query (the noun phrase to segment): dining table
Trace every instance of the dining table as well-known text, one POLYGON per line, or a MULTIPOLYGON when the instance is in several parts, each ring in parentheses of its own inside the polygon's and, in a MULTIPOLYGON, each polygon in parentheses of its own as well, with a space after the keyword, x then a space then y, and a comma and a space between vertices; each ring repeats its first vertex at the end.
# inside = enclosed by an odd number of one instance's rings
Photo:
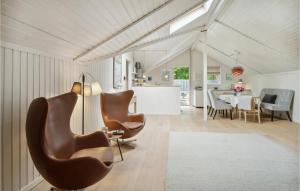
POLYGON ((246 97, 251 96, 252 98, 252 95, 242 95, 226 94, 222 94, 220 95, 219 95, 218 99, 221 100, 222 100, 229 104, 234 108, 235 108, 236 112, 236 116, 238 113, 238 104, 245 100, 246 99, 241 99, 245 96, 248 96, 246 97))
POLYGON ((243 100, 245 99, 241 99, 246 96, 247 97, 251 96, 252 97, 254 96, 250 95, 242 95, 226 94, 223 94, 219 95, 218 99, 225 101, 227 103, 231 104, 233 108, 234 107, 237 107, 239 103, 243 100))

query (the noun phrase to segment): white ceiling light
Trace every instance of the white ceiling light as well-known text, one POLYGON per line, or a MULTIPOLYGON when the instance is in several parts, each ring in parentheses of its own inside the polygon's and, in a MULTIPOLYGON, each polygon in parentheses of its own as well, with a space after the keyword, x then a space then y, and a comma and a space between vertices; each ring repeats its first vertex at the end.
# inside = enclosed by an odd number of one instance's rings
POLYGON ((188 24, 206 13, 207 13, 213 1, 214 0, 207 0, 206 2, 197 7, 193 10, 175 21, 174 22, 170 24, 170 34, 171 34, 188 24))

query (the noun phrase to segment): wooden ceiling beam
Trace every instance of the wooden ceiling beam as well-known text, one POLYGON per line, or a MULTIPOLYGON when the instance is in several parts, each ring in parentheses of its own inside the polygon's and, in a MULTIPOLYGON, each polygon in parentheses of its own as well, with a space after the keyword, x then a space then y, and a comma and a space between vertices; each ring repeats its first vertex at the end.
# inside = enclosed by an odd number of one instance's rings
POLYGON ((213 20, 218 24, 228 29, 230 29, 230 30, 235 32, 236 33, 237 33, 242 36, 264 47, 274 51, 279 54, 282 55, 283 53, 276 49, 256 39, 250 36, 235 28, 217 19, 213 20))
POLYGON ((173 33, 170 35, 165 36, 158 38, 155 39, 138 45, 130 47, 130 48, 126 50, 129 51, 135 51, 135 50, 143 48, 160 42, 174 38, 180 36, 193 32, 199 31, 200 33, 202 26, 197 26, 199 27, 194 27, 190 29, 182 31, 177 33, 173 33))
POLYGON ((175 0, 169 0, 155 8, 149 12, 140 17, 131 23, 122 28, 111 35, 95 45, 90 48, 77 56, 74 58, 73 59, 74 61, 77 60, 91 52, 99 47, 110 40, 122 33, 131 27, 135 25, 143 20, 161 9, 169 4, 175 0))
POLYGON ((206 1, 202 1, 184 11, 178 14, 174 17, 171 19, 170 19, 157 27, 141 36, 135 40, 118 50, 112 53, 96 58, 92 60, 87 61, 90 62, 98 60, 102 60, 113 56, 118 55, 123 52, 126 52, 130 47, 143 39, 148 36, 152 34, 165 26, 170 23, 174 21, 182 16, 186 14, 197 7, 204 3, 206 1))
MULTIPOLYGON (((235 59, 230 55, 229 55, 223 51, 209 44, 205 44, 208 45, 206 46, 213 50, 217 52, 226 57, 235 62, 237 60, 235 59)), ((259 74, 263 74, 261 72, 250 66, 246 64, 242 63, 239 61, 239 64, 246 67, 255 72, 259 74)), ((203 42, 199 40, 200 43, 204 43, 203 42)))

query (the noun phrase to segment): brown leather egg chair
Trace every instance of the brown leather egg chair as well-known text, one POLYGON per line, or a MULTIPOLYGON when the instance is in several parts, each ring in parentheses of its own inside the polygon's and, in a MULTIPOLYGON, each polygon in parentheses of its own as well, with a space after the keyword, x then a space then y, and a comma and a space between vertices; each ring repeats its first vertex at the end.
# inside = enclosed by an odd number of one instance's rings
POLYGON ((26 132, 28 147, 33 161, 37 169, 44 179, 57 188, 68 190, 80 189, 85 188, 97 182, 106 176, 107 173, 111 170, 113 162, 113 152, 105 135, 101 131, 88 135, 82 136, 73 134, 70 129, 70 118, 77 100, 77 95, 72 92, 48 99, 42 98, 38 98, 32 101, 27 114, 26 128, 26 132))
POLYGON ((134 93, 132 90, 116 93, 102 93, 100 102, 101 104, 102 117, 105 124, 109 131, 116 130, 124 130, 124 134, 121 139, 125 139, 130 138, 134 136, 142 130, 145 124, 145 118, 143 114, 133 114, 129 115, 128 110, 129 105, 134 93))

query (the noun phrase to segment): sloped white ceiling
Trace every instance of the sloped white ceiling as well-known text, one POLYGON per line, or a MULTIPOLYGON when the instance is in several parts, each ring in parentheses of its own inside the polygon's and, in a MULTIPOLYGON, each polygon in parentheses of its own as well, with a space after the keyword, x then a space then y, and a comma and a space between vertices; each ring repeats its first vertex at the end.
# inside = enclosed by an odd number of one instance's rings
POLYGON ((237 0, 229 2, 223 12, 208 30, 208 34, 207 41, 209 45, 219 50, 219 52, 210 48, 210 55, 220 60, 227 60, 226 63, 234 65, 234 60, 225 57, 233 54, 235 50, 240 52, 238 59, 241 65, 257 73, 270 73, 286 71, 299 70, 299 13, 298 11, 299 1, 291 0, 237 0), (220 51, 225 53, 221 55, 220 51))
POLYGON ((41 0, 3 0, 2 2, 2 40, 56 54, 74 58, 86 51, 92 48, 99 43, 103 42, 101 45, 79 59, 84 61, 99 57, 108 56, 113 53, 124 49, 138 42, 137 40, 144 40, 141 37, 150 35, 152 30, 163 28, 164 24, 190 9, 202 3, 203 0, 124 0, 57 0, 39 1, 41 0), (141 20, 127 29, 115 35, 114 34, 151 11, 165 4, 166 5, 141 20), (104 41, 114 35, 114 37, 104 43, 104 41))
MULTIPOLYGON (((239 64, 245 67, 246 71, 250 73, 270 73, 284 71, 299 70, 299 0, 214 0, 212 11, 219 2, 223 2, 225 6, 215 19, 210 12, 175 33, 175 35, 190 30, 187 34, 169 38, 169 21, 190 9, 204 2, 204 0, 101 0, 49 0, 45 1, 35 0, 2 0, 2 21, 1 26, 2 40, 47 52, 52 54, 75 58, 101 42, 101 45, 81 57, 78 61, 87 61, 96 58, 103 58, 111 56, 119 52, 136 50, 142 52, 146 50, 164 50, 168 53, 155 57, 151 63, 155 64, 186 48, 192 46, 199 31, 199 27, 213 19, 209 26, 207 34, 208 52, 209 56, 229 66, 235 66, 233 54, 235 50, 239 51, 239 64), (155 11, 127 29, 119 33, 122 29, 153 10, 155 11), (156 40, 157 45, 152 44, 156 40)), ((201 51, 201 43, 196 46, 201 51)))
POLYGON ((133 51, 134 55, 134 61, 136 61, 141 62, 144 68, 145 72, 148 72, 159 66, 171 58, 174 58, 174 56, 191 47, 191 46, 195 41, 199 32, 195 31, 195 32, 188 33, 184 35, 179 36, 160 42, 156 43, 140 49, 133 51))

